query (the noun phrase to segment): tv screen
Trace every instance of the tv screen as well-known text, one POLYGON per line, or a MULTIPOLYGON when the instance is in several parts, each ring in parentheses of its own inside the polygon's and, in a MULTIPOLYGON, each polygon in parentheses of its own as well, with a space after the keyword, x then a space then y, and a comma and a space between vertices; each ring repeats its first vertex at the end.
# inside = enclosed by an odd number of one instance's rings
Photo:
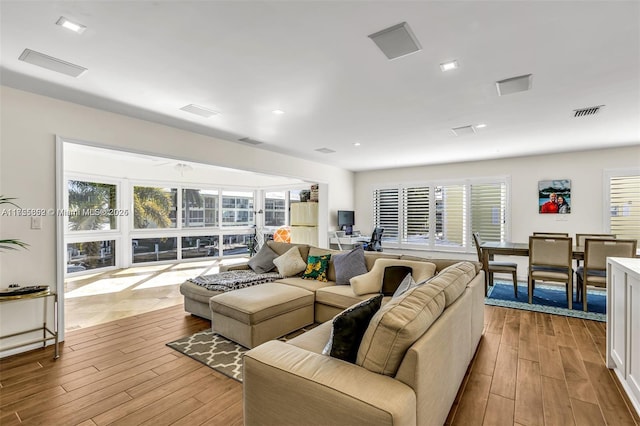
POLYGON ((354 221, 354 211, 349 211, 339 210, 338 213, 338 225, 339 229, 352 228, 355 222, 354 221))

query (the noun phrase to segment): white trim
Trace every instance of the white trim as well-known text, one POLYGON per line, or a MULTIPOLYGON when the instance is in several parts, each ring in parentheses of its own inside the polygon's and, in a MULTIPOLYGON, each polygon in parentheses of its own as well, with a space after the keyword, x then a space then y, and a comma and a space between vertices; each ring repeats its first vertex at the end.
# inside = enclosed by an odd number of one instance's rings
MULTIPOLYGON (((65 303, 64 290, 64 280, 66 269, 66 262, 65 231, 65 217, 58 215, 56 218, 56 292, 58 295, 58 310, 57 315, 58 321, 57 328, 59 341, 63 342, 65 338, 65 324, 64 307, 65 303)), ((66 189, 64 185, 65 181, 64 172, 64 140, 60 137, 56 135, 55 142, 55 166, 56 180, 55 184, 56 204, 56 211, 65 208, 65 195, 66 189)))

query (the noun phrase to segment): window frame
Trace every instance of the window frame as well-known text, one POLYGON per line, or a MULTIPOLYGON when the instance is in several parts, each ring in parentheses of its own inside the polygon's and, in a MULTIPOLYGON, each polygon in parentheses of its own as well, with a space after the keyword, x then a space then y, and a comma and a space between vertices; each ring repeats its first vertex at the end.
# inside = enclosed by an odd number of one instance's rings
POLYGON ((611 204, 611 178, 630 176, 640 176, 640 168, 630 167, 632 168, 608 169, 604 169, 603 172, 603 225, 604 233, 612 233, 611 228, 611 210, 610 212, 611 204))
POLYGON ((490 177, 419 181, 376 185, 372 186, 372 213, 373 227, 378 226, 376 206, 376 192, 383 190, 395 190, 398 194, 397 198, 398 202, 397 211, 398 235, 393 239, 385 238, 383 233, 383 240, 385 247, 397 249, 454 252, 475 254, 472 236, 472 220, 471 189, 473 185, 505 185, 504 198, 502 237, 503 241, 509 241, 511 237, 511 180, 510 176, 496 176, 490 177), (461 225, 463 242, 460 246, 441 244, 436 239, 437 226, 436 210, 436 187, 454 187, 463 185, 463 216, 461 225), (419 244, 403 241, 403 236, 406 232, 404 199, 403 194, 407 188, 421 188, 422 186, 428 188, 429 206, 428 204, 429 219, 427 243, 419 244))

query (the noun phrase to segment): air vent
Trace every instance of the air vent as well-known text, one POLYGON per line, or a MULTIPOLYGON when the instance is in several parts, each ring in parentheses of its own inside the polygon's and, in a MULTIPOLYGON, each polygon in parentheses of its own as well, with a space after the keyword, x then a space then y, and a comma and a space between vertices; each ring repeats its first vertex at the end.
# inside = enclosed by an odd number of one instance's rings
POLYGON ((260 145, 264 143, 264 142, 249 138, 250 137, 246 137, 244 138, 238 139, 239 141, 252 145, 260 145))
POLYGON ((417 39, 406 22, 401 23, 375 33, 368 36, 382 51, 389 60, 398 58, 421 50, 421 47, 417 39))
POLYGON ((54 57, 49 56, 29 49, 25 49, 18 59, 34 65, 35 65, 76 78, 82 75, 88 69, 77 65, 73 64, 54 57))
POLYGON ((475 134, 475 130, 474 126, 470 125, 466 126, 464 126, 453 128, 451 129, 454 135, 457 136, 461 136, 466 135, 475 134))
POLYGON ((185 106, 179 109, 202 117, 208 118, 218 114, 220 114, 217 112, 204 107, 193 104, 190 104, 185 106))
POLYGON ((530 90, 532 86, 532 74, 529 74, 501 80, 496 82, 496 86, 497 90, 499 96, 502 96, 519 92, 530 90))
POLYGON ((587 116, 594 115, 600 112, 601 108, 602 108, 606 105, 598 105, 600 106, 596 106, 578 109, 574 110, 574 117, 582 117, 587 116))
POLYGON ((323 148, 315 149, 315 151, 325 154, 327 154, 337 152, 333 150, 325 147, 326 148, 323 148))

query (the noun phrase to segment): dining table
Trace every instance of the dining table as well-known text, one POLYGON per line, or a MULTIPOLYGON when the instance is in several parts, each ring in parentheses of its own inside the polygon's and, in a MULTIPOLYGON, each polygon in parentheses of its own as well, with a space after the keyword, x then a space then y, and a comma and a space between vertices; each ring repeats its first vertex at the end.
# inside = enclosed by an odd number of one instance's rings
MULTIPOLYGON (((506 241, 502 242, 482 242, 480 245, 482 256, 483 269, 485 270, 485 281, 488 289, 489 282, 488 269, 489 261, 494 259, 495 255, 519 256, 528 257, 529 255, 529 244, 525 243, 511 242, 506 241)), ((584 259, 584 246, 572 246, 572 258, 579 261, 584 259)))

